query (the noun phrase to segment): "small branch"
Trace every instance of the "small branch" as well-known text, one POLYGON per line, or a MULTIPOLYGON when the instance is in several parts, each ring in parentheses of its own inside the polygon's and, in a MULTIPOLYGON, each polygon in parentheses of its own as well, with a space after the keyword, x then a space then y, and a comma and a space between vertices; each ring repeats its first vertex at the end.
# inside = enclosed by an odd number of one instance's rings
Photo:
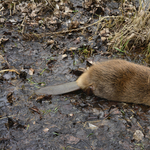
POLYGON ((15 72, 19 75, 20 74, 17 70, 13 69, 4 69, 6 70, 1 70, 0 73, 7 72, 5 71, 11 72, 15 72))

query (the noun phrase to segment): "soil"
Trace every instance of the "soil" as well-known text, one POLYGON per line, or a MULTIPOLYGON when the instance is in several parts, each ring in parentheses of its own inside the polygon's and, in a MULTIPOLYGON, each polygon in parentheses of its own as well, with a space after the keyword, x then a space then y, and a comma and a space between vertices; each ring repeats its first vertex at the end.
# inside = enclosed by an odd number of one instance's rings
MULTIPOLYGON (((107 39, 110 33, 105 33, 105 41, 100 32, 103 26, 92 25, 81 30, 81 28, 89 25, 99 20, 100 15, 105 16, 121 15, 119 8, 121 3, 117 1, 91 1, 83 3, 83 1, 74 1, 72 0, 63 2, 57 1, 49 2, 45 0, 32 2, 30 1, 20 1, 15 4, 10 1, 0 1, 0 81, 0 149, 7 150, 99 150, 150 150, 150 108, 147 106, 114 102, 99 98, 93 95, 89 95, 80 90, 72 93, 55 96, 48 95, 44 96, 35 95, 35 91, 41 87, 49 85, 55 85, 68 82, 75 81, 85 68, 94 62, 115 57, 121 57, 107 51, 107 39)), ((133 3, 136 9, 139 3, 133 3)), ((122 58, 130 60, 127 56, 122 58)))

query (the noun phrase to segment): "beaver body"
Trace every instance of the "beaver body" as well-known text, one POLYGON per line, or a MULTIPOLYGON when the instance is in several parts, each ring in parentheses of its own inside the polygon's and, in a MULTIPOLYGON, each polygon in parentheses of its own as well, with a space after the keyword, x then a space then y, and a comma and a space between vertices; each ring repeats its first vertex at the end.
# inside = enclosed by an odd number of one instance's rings
POLYGON ((115 60, 111 60, 100 63, 97 63, 91 67, 77 79, 76 83, 81 89, 85 90, 89 88, 92 88, 93 92, 96 96, 110 100, 118 101, 121 102, 125 102, 141 104, 149 105, 150 107, 150 70, 148 67, 132 63, 124 60, 114 59, 115 60))

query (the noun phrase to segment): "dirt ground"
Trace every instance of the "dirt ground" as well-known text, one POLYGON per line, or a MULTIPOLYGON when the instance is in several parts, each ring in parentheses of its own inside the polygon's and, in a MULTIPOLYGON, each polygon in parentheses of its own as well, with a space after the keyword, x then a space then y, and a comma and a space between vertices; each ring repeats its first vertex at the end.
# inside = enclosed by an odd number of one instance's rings
MULTIPOLYGON (((76 1, 71 0, 65 1, 47 1, 47 0, 31 2, 32 1, 21 1, 17 2, 4 0, 0 1, 0 149, 3 150, 150 150, 150 109, 148 106, 115 102, 109 101, 92 95, 88 95, 81 90, 63 95, 53 96, 49 95, 43 96, 35 95, 35 91, 40 88, 47 85, 55 85, 72 81, 75 81, 87 66, 94 62, 119 57, 129 60, 131 58, 119 56, 107 51, 107 43, 110 33, 109 29, 104 27, 98 21, 104 16, 108 19, 106 16, 118 16, 122 14, 120 10, 121 2, 115 1, 84 1, 80 0, 76 1)), ((135 1, 132 3, 136 10, 139 4, 135 1)))

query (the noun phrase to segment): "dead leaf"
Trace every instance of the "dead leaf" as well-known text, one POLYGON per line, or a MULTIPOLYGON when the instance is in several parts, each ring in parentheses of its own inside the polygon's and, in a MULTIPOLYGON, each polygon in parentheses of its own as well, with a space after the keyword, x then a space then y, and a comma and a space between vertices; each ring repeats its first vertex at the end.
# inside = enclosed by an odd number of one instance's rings
POLYGON ((42 130, 45 132, 46 134, 49 130, 49 128, 46 128, 42 130))
POLYGON ((80 140, 80 139, 70 135, 66 135, 68 145, 69 144, 77 144, 80 140))
POLYGON ((29 75, 33 75, 34 73, 34 69, 30 68, 29 71, 29 75))

